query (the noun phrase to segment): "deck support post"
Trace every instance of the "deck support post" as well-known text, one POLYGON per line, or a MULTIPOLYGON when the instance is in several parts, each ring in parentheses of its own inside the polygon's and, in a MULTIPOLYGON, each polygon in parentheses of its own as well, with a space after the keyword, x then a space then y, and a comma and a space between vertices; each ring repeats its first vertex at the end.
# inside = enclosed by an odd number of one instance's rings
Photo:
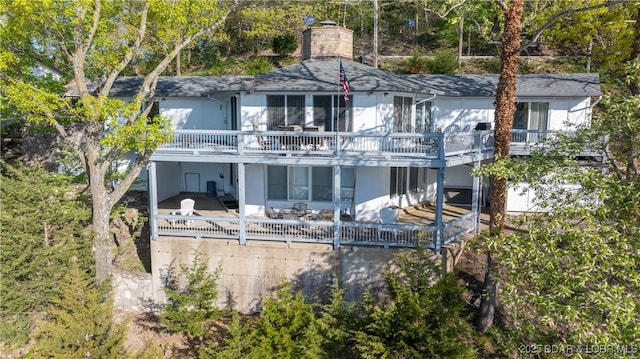
POLYGON ((148 196, 150 211, 150 221, 151 239, 155 241, 158 237, 158 222, 157 217, 158 213, 157 188, 157 183, 156 164, 154 161, 150 161, 147 166, 148 174, 148 196))
POLYGON ((333 200, 334 214, 333 218, 334 224, 334 237, 333 244, 334 250, 340 250, 340 229, 341 225, 340 220, 340 207, 341 197, 340 199, 341 191, 341 168, 338 164, 333 167, 333 174, 334 178, 333 181, 334 185, 333 190, 333 200))
POLYGON ((434 241, 434 249, 436 254, 440 254, 442 249, 443 241, 443 231, 444 227, 443 220, 444 192, 444 186, 445 168, 441 167, 437 169, 437 179, 436 198, 435 221, 436 231, 434 241))
MULTIPOLYGON (((474 217, 475 219, 473 224, 475 233, 479 233, 480 228, 479 221, 481 211, 480 202, 479 204, 480 196, 480 178, 477 176, 472 176, 472 201, 471 205, 472 209, 472 213, 474 213, 474 217)), ((473 167, 474 169, 480 166, 480 161, 475 161, 473 167)))
POLYGON ((245 211, 246 201, 245 178, 245 163, 238 163, 238 177, 237 175, 238 186, 239 218, 240 218, 239 227, 239 241, 240 245, 246 245, 246 221, 245 223, 246 215, 245 211))

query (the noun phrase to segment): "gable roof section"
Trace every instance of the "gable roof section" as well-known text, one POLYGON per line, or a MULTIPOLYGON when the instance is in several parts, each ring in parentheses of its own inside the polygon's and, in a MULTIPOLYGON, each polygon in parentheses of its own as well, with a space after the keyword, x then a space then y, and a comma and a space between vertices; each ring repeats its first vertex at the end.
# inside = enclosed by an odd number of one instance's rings
MULTIPOLYGON (((528 74, 518 75, 516 85, 516 92, 518 97, 585 97, 602 95, 598 73, 587 73, 585 74, 528 74)), ((495 97, 499 77, 496 73, 487 75, 403 75, 418 86, 426 87, 427 91, 441 96, 464 97, 495 97)))
MULTIPOLYGON (((339 59, 332 59, 311 59, 267 73, 243 81, 244 88, 239 89, 249 91, 286 91, 299 92, 318 91, 339 92, 339 59)), ((428 88, 424 88, 409 80, 395 74, 353 61, 343 59, 342 62, 351 91, 398 92, 408 92, 412 93, 428 91, 428 88)))

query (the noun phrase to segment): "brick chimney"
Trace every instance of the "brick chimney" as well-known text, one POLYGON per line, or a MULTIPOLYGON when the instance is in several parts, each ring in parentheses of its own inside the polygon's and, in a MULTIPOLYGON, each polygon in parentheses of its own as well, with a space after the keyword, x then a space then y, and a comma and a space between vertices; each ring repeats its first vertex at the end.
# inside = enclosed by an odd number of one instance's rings
POLYGON ((353 60, 353 30, 338 26, 332 21, 325 21, 321 22, 322 26, 310 27, 303 31, 302 46, 302 60, 312 59, 333 58, 339 57, 350 60, 353 60))

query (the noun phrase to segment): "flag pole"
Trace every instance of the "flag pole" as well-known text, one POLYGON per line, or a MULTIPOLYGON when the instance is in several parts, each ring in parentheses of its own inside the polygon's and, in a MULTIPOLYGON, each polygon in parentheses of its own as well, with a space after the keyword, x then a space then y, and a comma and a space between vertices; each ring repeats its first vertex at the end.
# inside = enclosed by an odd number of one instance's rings
POLYGON ((332 126, 335 124, 336 128, 335 127, 336 146, 337 156, 340 157, 340 137, 339 133, 340 111, 340 90, 342 86, 341 81, 341 70, 342 66, 341 62, 341 58, 342 57, 338 56, 339 61, 338 62, 338 75, 339 73, 338 89, 337 104, 336 119, 333 121, 332 126))

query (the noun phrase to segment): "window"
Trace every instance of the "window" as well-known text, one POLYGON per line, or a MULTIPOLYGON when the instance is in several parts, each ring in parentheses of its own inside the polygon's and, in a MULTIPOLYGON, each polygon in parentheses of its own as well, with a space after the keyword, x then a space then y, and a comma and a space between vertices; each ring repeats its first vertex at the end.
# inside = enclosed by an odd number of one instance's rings
POLYGON ((355 181, 355 168, 341 168, 341 192, 340 196, 342 201, 353 201, 354 197, 355 181))
MULTIPOLYGON (((513 130, 546 131, 548 124, 549 102, 518 102, 516 105, 516 110, 514 115, 513 126, 513 130)), ((517 131, 512 134, 512 142, 537 142, 539 139, 544 138, 544 134, 538 133, 529 133, 525 131, 519 132, 517 131)))
POLYGON ((407 175, 408 169, 405 167, 391 167, 390 184, 390 196, 397 196, 407 194, 407 175))
POLYGON ((279 126, 300 125, 304 125, 305 121, 305 95, 267 95, 267 131, 277 131, 279 126))
POLYGON ((415 133, 426 133, 432 131, 431 110, 432 103, 429 101, 426 101, 416 104, 416 120, 415 133))
POLYGON ((418 191, 419 179, 419 168, 415 167, 411 167, 410 169, 409 167, 409 191, 412 192, 416 192, 418 191))
POLYGON ((312 170, 312 201, 332 201, 333 195, 332 189, 333 187, 333 169, 330 167, 313 167, 312 170))
POLYGON ((267 198, 273 200, 287 200, 287 166, 268 166, 267 169, 267 198))
MULTIPOLYGON (((274 200, 309 201, 307 200, 330 202, 333 200, 333 167, 275 166, 267 166, 267 200, 274 200)), ((355 184, 355 168, 346 167, 341 169, 341 199, 347 201, 353 200, 353 195, 355 184)))
POLYGON ((158 101, 154 101, 150 112, 148 116, 149 118, 153 118, 159 116, 160 114, 159 103, 158 101))
POLYGON ((413 128, 411 118, 411 114, 412 110, 413 100, 411 97, 407 97, 395 96, 394 99, 393 129, 393 132, 413 132, 413 128))
POLYGON ((314 126, 324 126, 325 131, 330 131, 351 132, 353 129, 353 110, 351 96, 349 101, 345 102, 344 100, 344 96, 332 95, 317 95, 313 97, 313 110, 314 126))
POLYGON ((288 182, 289 200, 309 200, 309 167, 288 167, 288 182))

